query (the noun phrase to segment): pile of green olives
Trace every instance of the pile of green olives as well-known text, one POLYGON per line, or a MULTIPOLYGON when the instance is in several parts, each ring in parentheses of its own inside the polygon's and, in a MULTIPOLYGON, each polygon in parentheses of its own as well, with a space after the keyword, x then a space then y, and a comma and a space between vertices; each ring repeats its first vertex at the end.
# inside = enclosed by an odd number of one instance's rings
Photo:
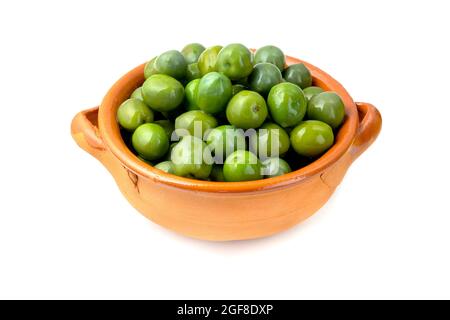
POLYGON ((311 73, 305 65, 300 63, 287 66, 284 52, 271 44, 252 52, 244 45, 236 43, 222 47, 218 45, 207 48, 196 42, 184 47, 181 51, 173 50, 167 51, 149 60, 144 69, 145 80, 117 110, 117 118, 124 141, 140 160, 170 174, 196 179, 233 182, 255 180, 279 176, 301 168, 326 152, 334 144, 334 136, 344 120, 345 110, 343 101, 337 94, 313 85, 311 73))

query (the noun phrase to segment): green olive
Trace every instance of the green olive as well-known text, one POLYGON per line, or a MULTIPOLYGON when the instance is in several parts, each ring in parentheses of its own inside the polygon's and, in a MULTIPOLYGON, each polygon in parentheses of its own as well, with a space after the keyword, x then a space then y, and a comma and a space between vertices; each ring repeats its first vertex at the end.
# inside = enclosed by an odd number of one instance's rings
POLYGON ((292 147, 299 155, 309 157, 315 157, 320 155, 330 148, 333 144, 334 140, 333 130, 329 125, 323 122, 315 120, 309 120, 302 122, 292 130, 290 138, 292 147))
POLYGON ((183 56, 179 51, 175 50, 171 50, 163 53, 157 57, 154 63, 154 67, 158 73, 167 75, 179 80, 184 78, 186 74, 187 65, 186 61, 183 56))
POLYGON ((193 110, 184 113, 177 117, 175 121, 175 126, 176 132, 179 136, 183 136, 187 134, 198 137, 198 138, 202 139, 206 132, 211 129, 217 127, 217 120, 212 116, 200 110, 193 110))
POLYGON ((174 124, 169 120, 163 119, 165 120, 159 120, 152 122, 159 125, 165 130, 165 131, 170 141, 173 132, 175 129, 174 124))
POLYGON ((198 86, 200 82, 200 79, 194 79, 187 84, 185 88, 185 93, 186 101, 187 105, 186 106, 187 110, 199 110, 199 108, 196 104, 195 100, 195 96, 198 86))
POLYGON ((211 151, 215 157, 216 163, 222 163, 228 155, 237 150, 246 150, 246 140, 243 129, 237 129, 231 125, 222 125, 211 130, 206 138, 206 142, 211 151))
POLYGON ((273 64, 269 63, 259 63, 254 66, 254 68, 249 78, 249 84, 251 89, 265 96, 269 93, 270 89, 277 84, 281 83, 282 77, 280 70, 273 64))
POLYGON ((285 56, 283 52, 277 47, 270 45, 269 45, 258 49, 255 54, 254 61, 255 59, 255 64, 260 63, 269 63, 273 64, 278 67, 279 71, 283 71, 285 64, 285 56))
POLYGON ((171 160, 174 165, 174 173, 177 175, 186 177, 190 175, 199 179, 207 179, 211 173, 213 160, 209 149, 201 139, 193 136, 184 136, 181 140, 172 150, 171 155, 171 160))
POLYGON ((231 44, 224 47, 219 53, 217 57, 216 66, 217 71, 222 73, 232 80, 237 80, 246 77, 251 73, 253 68, 252 61, 252 56, 250 50, 242 44, 231 44))
POLYGON ((201 53, 205 50, 204 46, 198 43, 192 43, 187 45, 183 48, 181 52, 184 57, 187 64, 191 64, 197 62, 201 53))
POLYGON ((268 97, 268 103, 271 116, 274 121, 283 127, 287 127, 294 126, 300 122, 305 116, 307 105, 306 99, 301 89, 297 85, 286 82, 274 86, 270 91, 268 97))
POLYGON ((247 90, 243 90, 232 97, 228 104, 226 111, 226 115, 229 123, 239 128, 247 129, 260 127, 264 122, 268 114, 266 103, 263 97, 259 94, 255 92, 247 90))
POLYGON ((292 171, 292 170, 289 164, 284 160, 280 158, 274 157, 276 158, 269 158, 263 161, 262 163, 264 176, 268 178, 283 175, 292 171))
POLYGON ((143 124, 136 129, 132 136, 132 144, 134 148, 141 157, 147 160, 155 160, 163 157, 169 148, 169 140, 165 131, 162 127, 156 124, 152 123, 143 124))
POLYGON ((201 74, 199 69, 198 67, 198 63, 192 63, 187 66, 186 75, 187 82, 188 81, 192 81, 192 80, 201 78, 201 74))
POLYGON ((231 182, 246 181, 262 179, 262 167, 261 163, 257 157, 252 153, 248 151, 244 150, 238 150, 228 156, 223 166, 223 172, 225 180, 231 182))
POLYGON ((340 126, 343 121, 345 114, 345 109, 344 104, 342 100, 336 93, 332 92, 324 92, 316 95, 309 101, 308 105, 307 114, 309 119, 318 120, 322 121, 330 125, 334 129, 340 126))
POLYGON ((144 83, 142 87, 142 93, 145 103, 151 108, 157 111, 163 112, 164 111, 170 111, 176 109, 180 105, 184 98, 184 89, 180 82, 170 76, 161 74, 156 74, 148 78, 144 83))
POLYGON ((311 86, 312 82, 312 77, 310 72, 307 68, 303 63, 298 63, 300 64, 296 64, 290 65, 286 70, 285 69, 283 74, 284 78, 287 82, 293 83, 297 85, 302 89, 311 86))
POLYGON ((125 129, 129 131, 133 131, 141 125, 145 123, 153 122, 154 118, 154 113, 145 103, 140 100, 136 99, 128 99, 120 105, 117 111, 117 118, 120 125, 125 129))
POLYGON ((175 172, 173 163, 170 161, 164 161, 159 163, 154 167, 156 168, 163 171, 167 173, 174 174, 175 172))
POLYGON ((276 124, 269 122, 260 127, 255 134, 250 137, 250 150, 257 155, 261 159, 272 157, 277 157, 286 153, 290 146, 290 140, 289 136, 283 128, 276 124))
POLYGON ((245 86, 244 86, 240 84, 234 84, 232 87, 232 94, 233 96, 242 91, 245 90, 245 86))
POLYGON ((144 70, 144 75, 145 79, 146 79, 153 75, 158 73, 158 72, 155 68, 154 64, 157 57, 154 57, 146 63, 144 70))
POLYGON ((139 88, 136 88, 133 92, 130 97, 132 99, 137 99, 143 101, 142 91, 142 87, 137 87, 139 88))
POLYGON ((198 67, 202 76, 210 72, 216 71, 216 63, 218 54, 222 48, 222 46, 215 46, 208 48, 201 53, 198 60, 198 67))
POLYGON ((232 95, 232 85, 230 80, 224 75, 220 73, 216 72, 210 72, 202 77, 198 85, 195 96, 195 105, 202 110, 206 112, 211 114, 215 114, 219 113, 225 109, 228 102, 232 95))
POLYGON ((321 88, 316 86, 311 86, 304 89, 303 88, 303 92, 305 96, 308 101, 311 100, 312 97, 320 93, 324 92, 325 91, 321 88))

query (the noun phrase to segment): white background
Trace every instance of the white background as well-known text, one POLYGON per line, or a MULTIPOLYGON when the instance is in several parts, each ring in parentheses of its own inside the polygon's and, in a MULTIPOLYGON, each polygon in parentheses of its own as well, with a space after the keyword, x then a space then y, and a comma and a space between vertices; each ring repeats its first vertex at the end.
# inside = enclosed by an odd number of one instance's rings
POLYGON ((2 1, 0 5, 0 135, 1 139, 0 214, 0 298, 343 298, 450 298, 450 275, 449 138, 450 100, 448 90, 450 66, 448 5, 446 1, 252 1, 203 1, 2 1), (289 231, 267 239, 230 243, 207 243, 176 235, 148 221, 128 204, 105 169, 89 155, 77 147, 70 137, 70 121, 78 111, 98 104, 110 86, 128 70, 165 50, 180 49, 189 42, 200 42, 207 46, 240 42, 252 47, 275 44, 291 55, 307 60, 328 72, 344 85, 356 101, 368 101, 377 106, 383 115, 384 125, 379 139, 350 169, 345 179, 327 205, 310 219, 289 231))

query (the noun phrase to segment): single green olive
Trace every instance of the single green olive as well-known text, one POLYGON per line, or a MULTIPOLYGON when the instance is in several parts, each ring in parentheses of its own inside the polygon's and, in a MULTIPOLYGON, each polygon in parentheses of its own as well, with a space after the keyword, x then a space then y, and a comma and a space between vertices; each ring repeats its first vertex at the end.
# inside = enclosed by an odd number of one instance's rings
POLYGON ((217 120, 212 116, 200 110, 192 110, 184 113, 177 117, 175 121, 175 126, 176 132, 178 136, 184 136, 188 134, 202 139, 207 131, 217 126, 217 120))
POLYGON ((170 142, 172 134, 175 129, 174 125, 170 120, 162 119, 164 120, 159 120, 152 122, 159 125, 165 130, 170 142))
POLYGON ((232 87, 232 94, 233 96, 242 91, 245 90, 245 86, 244 86, 240 84, 234 84, 232 87))
POLYGON ((187 84, 185 88, 186 105, 186 109, 190 111, 191 110, 199 110, 199 108, 196 104, 195 100, 195 96, 199 83, 200 83, 200 79, 194 79, 187 84))
POLYGON ((304 118, 307 107, 307 101, 301 89, 297 85, 286 82, 274 86, 270 91, 268 97, 268 104, 271 116, 274 121, 283 127, 288 127, 296 125, 304 118))
POLYGON ((253 68, 251 52, 248 48, 241 44, 236 43, 225 46, 219 53, 217 57, 216 67, 217 71, 222 73, 232 80, 237 80, 246 77, 251 73, 253 68))
POLYGON ((324 92, 325 91, 321 88, 316 86, 311 86, 304 89, 303 88, 303 92, 305 96, 308 101, 311 100, 312 97, 320 93, 324 92))
POLYGON ((137 99, 132 98, 127 100, 121 104, 117 111, 117 118, 120 125, 125 129, 129 131, 133 131, 141 125, 145 123, 153 122, 154 118, 154 114, 152 110, 142 101, 137 99))
POLYGON ((184 98, 184 89, 180 82, 170 76, 162 74, 156 74, 148 78, 144 83, 142 87, 142 94, 145 102, 150 108, 161 112, 174 110, 180 105, 184 98))
POLYGON ((214 46, 208 48, 201 53, 199 58, 198 61, 198 67, 202 76, 210 72, 215 71, 216 71, 216 63, 218 54, 222 48, 222 46, 214 46))
POLYGON ((213 182, 214 181, 220 182, 224 182, 225 180, 223 172, 223 165, 214 164, 211 171, 210 176, 213 182))
POLYGON ((293 83, 297 85, 302 89, 311 86, 312 82, 312 77, 310 72, 307 68, 303 63, 298 63, 300 64, 296 64, 290 65, 286 70, 285 69, 283 74, 284 78, 287 82, 293 83))
POLYGON ((199 69, 198 67, 198 63, 192 63, 187 66, 186 75, 186 80, 188 81, 192 81, 192 80, 201 78, 201 74, 199 69))
POLYGON ((277 157, 286 153, 290 146, 290 140, 289 136, 283 128, 278 125, 274 123, 269 122, 260 127, 254 135, 250 136, 249 141, 250 141, 249 146, 251 151, 257 155, 261 159, 265 159, 271 157, 277 157))
POLYGON ((144 68, 144 75, 145 79, 146 79, 153 75, 158 73, 158 71, 156 69, 154 64, 157 57, 155 57, 153 58, 147 62, 144 68))
POLYGON ((195 95, 195 105, 202 110, 206 112, 211 114, 215 114, 219 113, 225 109, 227 104, 229 100, 232 96, 232 85, 230 80, 224 75, 220 73, 216 72, 210 72, 202 77, 198 85, 195 95))
POLYGON ((256 52, 254 58, 255 64, 260 63, 269 63, 273 64, 278 67, 279 71, 283 71, 285 64, 285 56, 281 49, 275 46, 270 45, 259 48, 256 52))
POLYGON ((231 182, 246 181, 262 179, 262 165, 257 156, 250 152, 245 150, 238 150, 228 156, 223 166, 223 172, 225 181, 231 182))
POLYGON ((323 122, 315 120, 309 120, 302 122, 292 130, 290 138, 292 147, 299 155, 309 157, 315 157, 320 155, 330 148, 333 144, 334 140, 333 130, 329 125, 323 122))
POLYGON ((215 128, 211 130, 208 134, 206 138, 206 142, 211 151, 214 155, 216 163, 223 163, 227 156, 233 152, 237 150, 246 150, 246 138, 243 129, 238 129, 231 125, 223 125, 215 128))
POLYGON ((187 64, 191 64, 197 62, 201 53, 205 50, 204 46, 198 43, 192 43, 187 45, 183 48, 181 52, 184 57, 187 64))
POLYGON ((143 101, 142 90, 142 86, 137 88, 133 91, 133 92, 130 97, 132 99, 137 99, 143 101))
POLYGON ((172 162, 173 161, 164 161, 159 163, 154 167, 156 168, 163 171, 167 173, 173 174, 175 173, 174 166, 172 162))
POLYGON ((255 92, 247 90, 243 90, 231 98, 226 109, 226 115, 229 123, 239 128, 247 129, 260 127, 264 122, 268 114, 266 103, 263 97, 259 94, 255 92))
POLYGON ((283 175, 292 171, 292 170, 289 164, 284 160, 280 158, 275 157, 273 158, 269 158, 263 161, 262 163, 264 176, 268 178, 283 175))
POLYGON ((265 96, 269 93, 270 89, 277 84, 281 83, 282 77, 280 70, 273 64, 269 63, 259 63, 255 65, 251 74, 249 77, 249 85, 252 90, 257 92, 265 96))
POLYGON ((213 160, 209 149, 205 143, 199 138, 192 136, 184 136, 171 151, 171 160, 174 165, 174 173, 177 175, 186 177, 190 175, 199 179, 205 179, 209 177, 212 169, 213 160))
POLYGON ((134 148, 140 156, 147 160, 155 160, 163 157, 169 148, 169 140, 165 131, 161 126, 153 123, 146 123, 138 127, 133 134, 132 139, 132 144, 134 148))
POLYGON ((156 59, 154 63, 154 67, 158 73, 167 75, 179 80, 184 78, 186 75, 187 64, 183 55, 179 51, 175 50, 171 50, 163 53, 159 55, 156 59))
POLYGON ((308 104, 307 115, 309 119, 319 120, 328 124, 334 129, 340 126, 344 119, 345 113, 345 109, 344 104, 342 100, 336 93, 332 92, 323 92, 316 95, 310 100, 308 104))

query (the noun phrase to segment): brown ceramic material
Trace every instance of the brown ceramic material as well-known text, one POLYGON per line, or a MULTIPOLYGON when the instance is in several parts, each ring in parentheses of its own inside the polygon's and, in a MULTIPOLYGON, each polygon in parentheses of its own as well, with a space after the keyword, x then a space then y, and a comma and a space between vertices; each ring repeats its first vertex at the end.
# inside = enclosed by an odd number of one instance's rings
POLYGON ((132 70, 114 84, 99 107, 83 111, 76 115, 72 123, 72 135, 78 145, 99 160, 113 176, 123 194, 136 209, 153 221, 169 229, 188 236, 201 239, 218 241, 248 239, 268 236, 286 229, 309 217, 324 205, 341 181, 352 162, 371 145, 381 130, 381 115, 373 105, 366 103, 355 103, 343 87, 329 75, 310 64, 291 57, 287 57, 287 64, 303 62, 312 73, 315 85, 338 93, 344 101, 346 112, 345 121, 336 137, 334 146, 320 158, 309 165, 291 173, 268 179, 244 182, 215 182, 195 180, 171 175, 156 169, 138 159, 127 147, 121 138, 118 124, 116 120, 116 112, 119 106, 144 80, 144 64, 132 70))

